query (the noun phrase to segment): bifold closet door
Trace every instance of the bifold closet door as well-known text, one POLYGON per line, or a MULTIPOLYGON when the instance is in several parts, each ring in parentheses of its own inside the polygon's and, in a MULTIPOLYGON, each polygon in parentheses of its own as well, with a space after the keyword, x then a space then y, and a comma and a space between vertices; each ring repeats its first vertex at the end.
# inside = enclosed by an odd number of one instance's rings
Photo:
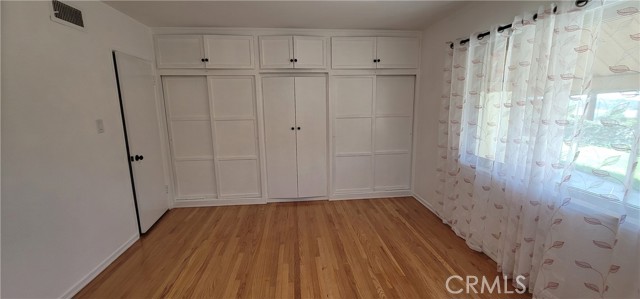
POLYGON ((218 193, 220 198, 253 198, 260 197, 260 172, 258 155, 257 126, 255 108, 255 89, 253 76, 209 76, 209 96, 213 119, 215 155, 215 161, 217 173, 218 193))
POLYGON ((415 92, 414 88, 415 76, 376 76, 376 84, 374 133, 374 152, 375 156, 374 179, 375 191, 410 190, 411 160, 413 104, 415 92))
POLYGON ((326 117, 327 114, 326 77, 295 77, 295 111, 297 133, 297 158, 298 180, 298 197, 307 197, 324 196, 327 192, 327 149, 326 134, 327 130, 326 117))
POLYGON ((294 198, 298 197, 297 179, 296 126, 294 77, 269 77, 262 79, 262 86, 264 107, 265 131, 268 192, 270 198, 294 198))
POLYGON ((216 198, 217 194, 210 112, 207 82, 206 76, 163 76, 162 80, 167 111, 176 195, 176 199, 189 199, 216 198))

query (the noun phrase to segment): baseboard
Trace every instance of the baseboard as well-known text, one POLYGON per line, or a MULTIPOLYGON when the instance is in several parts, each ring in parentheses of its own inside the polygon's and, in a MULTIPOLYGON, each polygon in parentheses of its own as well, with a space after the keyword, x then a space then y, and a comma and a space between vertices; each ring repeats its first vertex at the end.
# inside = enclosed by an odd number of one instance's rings
POLYGON ((383 198, 392 197, 401 197, 412 196, 411 192, 407 190, 401 191, 381 191, 377 192, 357 193, 341 193, 335 194, 331 196, 330 200, 342 200, 365 199, 383 198))
POLYGON ((414 192, 412 192, 412 196, 419 202, 433 213, 436 215, 438 214, 436 213, 435 213, 434 209, 430 202, 420 196, 414 192))
POLYGON ((76 294, 90 282, 96 277, 132 245, 139 239, 139 234, 137 233, 128 240, 123 244, 114 252, 91 271, 86 275, 79 281, 65 292, 60 298, 71 298, 76 294))
POLYGON ((236 198, 232 199, 208 199, 186 200, 175 200, 173 206, 174 208, 193 207, 207 207, 220 206, 241 205, 264 204, 266 203, 265 199, 261 198, 236 198))

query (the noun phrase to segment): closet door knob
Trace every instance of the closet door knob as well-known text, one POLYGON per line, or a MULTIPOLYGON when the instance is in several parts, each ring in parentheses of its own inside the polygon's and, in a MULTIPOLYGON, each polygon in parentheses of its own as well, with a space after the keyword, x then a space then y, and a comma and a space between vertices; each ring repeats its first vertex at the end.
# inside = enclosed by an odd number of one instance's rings
POLYGON ((377 61, 377 59, 374 59, 373 62, 376 63, 377 61))
POLYGON ((301 130, 301 127, 297 127, 297 130, 301 130))
POLYGON ((201 61, 204 62, 205 62, 205 58, 202 58, 201 61))
POLYGON ((291 127, 291 130, 295 130, 295 127, 291 127))
POLYGON ((296 62, 299 60, 295 59, 292 61, 296 62))
POLYGON ((135 161, 139 161, 144 159, 145 158, 141 155, 135 155, 134 158, 135 161))
POLYGON ((294 62, 294 61, 293 57, 291 60, 290 58, 290 62, 294 62))
POLYGON ((210 60, 207 58, 205 58, 205 62, 208 62, 210 60))
MULTIPOLYGON (((381 60, 382 59, 377 59, 377 62, 380 62, 381 60)), ((207 60, 208 62, 208 59, 207 60)))

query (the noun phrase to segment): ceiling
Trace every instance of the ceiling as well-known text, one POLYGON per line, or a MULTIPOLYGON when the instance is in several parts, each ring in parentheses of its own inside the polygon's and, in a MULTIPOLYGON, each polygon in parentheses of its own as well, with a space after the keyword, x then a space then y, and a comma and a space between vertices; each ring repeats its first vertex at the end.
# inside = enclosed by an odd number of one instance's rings
POLYGON ((440 19, 449 11, 464 5, 464 1, 271 1, 104 1, 109 5, 150 27, 243 27, 266 28, 305 28, 328 29, 377 29, 420 30, 440 19))

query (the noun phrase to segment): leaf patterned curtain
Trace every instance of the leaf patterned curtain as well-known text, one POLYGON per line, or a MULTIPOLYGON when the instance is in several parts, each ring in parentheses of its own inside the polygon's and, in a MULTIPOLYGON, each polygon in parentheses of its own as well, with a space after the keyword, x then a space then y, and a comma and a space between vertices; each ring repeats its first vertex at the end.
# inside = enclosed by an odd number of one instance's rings
POLYGON ((525 276, 528 289, 537 298, 640 298, 640 219, 638 211, 640 204, 640 173, 637 166, 640 140, 640 11, 638 1, 618 1, 610 4, 592 1, 585 7, 579 8, 572 2, 561 2, 557 7, 552 4, 542 7, 535 13, 516 17, 510 29, 499 32, 497 26, 491 29, 491 35, 478 39, 474 33, 466 43, 454 42, 445 62, 439 129, 437 174, 439 182, 435 195, 434 211, 473 249, 484 252, 497 262, 498 270, 508 277, 525 276))

